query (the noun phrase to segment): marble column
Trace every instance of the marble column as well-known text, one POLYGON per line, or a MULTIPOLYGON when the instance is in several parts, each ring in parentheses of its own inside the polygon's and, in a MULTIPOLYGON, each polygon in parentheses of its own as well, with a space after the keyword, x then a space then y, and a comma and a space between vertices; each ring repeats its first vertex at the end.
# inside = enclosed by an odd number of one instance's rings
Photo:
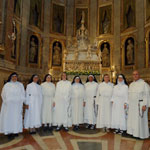
POLYGON ((136 0, 136 19, 137 35, 137 65, 138 69, 146 67, 145 66, 145 58, 144 60, 145 56, 145 40, 144 25, 144 21, 145 23, 144 16, 144 10, 145 12, 144 5, 144 1, 138 0, 136 0))
POLYGON ((5 30, 5 26, 6 20, 5 22, 5 17, 6 13, 5 15, 6 11, 5 8, 6 8, 5 4, 6 6, 6 1, 5 0, 1 0, 0 5, 0 10, 1 8, 0 13, 0 44, 4 44, 4 39, 5 35, 4 37, 5 30))
POLYGON ((67 13, 66 18, 66 35, 69 36, 73 36, 73 32, 74 20, 74 0, 67 0, 66 9, 66 15, 67 13))
POLYGON ((89 29, 90 41, 93 42, 94 42, 95 38, 96 38, 97 26, 97 12, 98 14, 97 9, 97 4, 98 6, 97 1, 98 0, 94 0, 90 1, 90 6, 89 4, 90 10, 90 31, 89 29))
POLYGON ((44 72, 44 73, 48 73, 48 69, 49 59, 50 58, 49 55, 50 55, 49 53, 50 49, 49 51, 50 47, 48 46, 50 46, 49 42, 50 26, 50 3, 51 5, 50 0, 44 0, 44 29, 43 38, 43 42, 42 57, 42 68, 44 72))
POLYGON ((120 13, 121 9, 120 11, 121 1, 119 0, 114 0, 114 43, 113 58, 113 66, 114 64, 119 71, 120 69, 120 67, 121 63, 120 65, 121 59, 120 54, 121 50, 121 46, 120 35, 120 17, 121 11, 120 13))
POLYGON ((25 67, 26 61, 27 44, 27 38, 28 34, 27 36, 28 31, 27 27, 29 23, 30 7, 30 0, 22 0, 21 13, 22 11, 21 16, 21 22, 22 20, 21 25, 21 38, 20 53, 20 66, 25 67))

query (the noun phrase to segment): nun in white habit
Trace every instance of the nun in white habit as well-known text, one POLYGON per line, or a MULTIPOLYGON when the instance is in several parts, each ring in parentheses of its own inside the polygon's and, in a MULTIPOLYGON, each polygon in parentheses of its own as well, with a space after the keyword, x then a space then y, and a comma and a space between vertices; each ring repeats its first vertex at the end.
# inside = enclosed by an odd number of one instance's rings
POLYGON ((111 127, 111 116, 112 110, 111 106, 112 108, 111 100, 113 92, 113 85, 110 81, 110 78, 108 74, 105 74, 104 77, 103 82, 99 84, 97 93, 96 102, 97 106, 98 104, 98 112, 96 128, 103 128, 103 130, 109 132, 109 128, 111 127))
POLYGON ((66 131, 70 130, 67 128, 72 126, 72 124, 71 119, 72 121, 71 112, 71 82, 67 80, 67 76, 66 73, 62 73, 61 77, 61 81, 58 82, 56 86, 56 90, 54 100, 53 106, 54 108, 53 125, 56 126, 57 126, 56 131, 58 131, 62 129, 62 125, 63 126, 65 131, 66 131))
POLYGON ((23 103, 25 100, 25 92, 23 84, 17 81, 18 77, 17 73, 13 72, 9 77, 7 82, 4 86, 2 90, 1 96, 2 98, 2 106, 0 114, 0 133, 5 133, 3 134, 8 135, 9 138, 16 136, 23 131, 22 117, 23 107, 23 103))
POLYGON ((91 130, 95 129, 96 119, 97 112, 97 108, 95 104, 96 95, 98 87, 98 84, 95 77, 93 76, 95 75, 89 75, 86 82, 85 87, 85 103, 84 118, 84 123, 88 124, 86 126, 86 128, 92 129, 91 130))
POLYGON ((41 126, 42 122, 41 121, 41 116, 42 100, 42 90, 40 85, 39 84, 39 79, 38 74, 37 76, 36 74, 32 76, 26 89, 26 103, 27 107, 25 108, 27 108, 25 112, 24 125, 25 129, 29 129, 30 133, 31 134, 35 134, 36 132, 36 128, 42 127, 41 126))
POLYGON ((72 111, 72 122, 74 126, 73 130, 78 130, 79 128, 79 124, 83 124, 83 112, 85 104, 84 100, 85 92, 84 85, 83 85, 80 77, 79 76, 75 76, 72 83, 71 101, 72 111))
POLYGON ((126 80, 123 74, 119 74, 121 75, 118 75, 116 81, 116 85, 114 86, 113 95, 111 100, 112 104, 112 113, 111 128, 116 129, 114 133, 117 133, 122 134, 124 130, 125 132, 127 128, 127 112, 128 96, 128 88, 126 80))
POLYGON ((45 130, 50 129, 50 130, 52 129, 53 113, 52 115, 53 111, 53 101, 55 94, 55 86, 52 82, 52 76, 49 74, 47 74, 44 79, 43 83, 41 84, 42 90, 43 99, 42 110, 42 124, 44 124, 44 130, 47 131, 45 130))

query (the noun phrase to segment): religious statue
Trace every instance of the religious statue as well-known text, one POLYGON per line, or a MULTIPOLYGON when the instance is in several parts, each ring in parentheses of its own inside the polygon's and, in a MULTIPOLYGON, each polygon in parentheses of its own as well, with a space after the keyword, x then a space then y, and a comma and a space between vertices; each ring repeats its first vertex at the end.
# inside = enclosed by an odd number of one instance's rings
POLYGON ((77 60, 78 58, 79 52, 77 48, 74 52, 74 60, 77 60))
POLYGON ((53 44, 55 44, 55 46, 53 48, 53 57, 52 55, 53 61, 53 65, 56 66, 61 66, 61 61, 62 61, 61 57, 62 53, 61 55, 62 51, 60 45, 58 44, 61 44, 57 42, 53 44))
POLYGON ((64 49, 64 60, 66 60, 67 59, 67 55, 68 53, 66 49, 64 49))
POLYGON ((15 26, 15 31, 16 37, 13 42, 13 47, 11 53, 11 58, 15 59, 16 58, 17 46, 17 30, 15 26))
POLYGON ((89 43, 87 53, 87 59, 91 59, 92 55, 91 49, 91 45, 89 43))
POLYGON ((124 29, 131 28, 129 27, 134 27, 135 25, 135 0, 125 0, 123 1, 124 5, 124 17, 123 15, 124 19, 124 23, 123 26, 124 24, 124 29))
POLYGON ((52 24, 52 31, 58 33, 64 33, 64 16, 65 10, 64 6, 56 5, 58 4, 53 4, 53 9, 52 24))
POLYGON ((29 62, 32 63, 37 63, 38 61, 38 44, 35 39, 36 38, 32 36, 31 39, 30 44, 29 57, 29 62))
POLYGON ((55 32, 62 33, 62 28, 61 30, 62 24, 62 20, 59 14, 58 14, 54 20, 54 25, 55 23, 54 30, 55 32))
POLYGON ((105 67, 109 67, 110 65, 110 53, 106 43, 103 44, 102 55, 102 66, 105 67))
POLYGON ((78 49, 80 50, 87 49, 88 37, 88 31, 85 27, 84 25, 85 21, 85 13, 83 10, 82 13, 81 27, 77 30, 76 35, 78 45, 78 49))
POLYGON ((73 37, 69 36, 67 38, 67 48, 68 48, 72 47, 73 43, 72 38, 73 37))
POLYGON ((130 38, 129 40, 128 38, 127 42, 126 53, 127 63, 125 64, 129 65, 134 64, 134 46, 130 38))
POLYGON ((31 3, 30 8, 30 24, 32 25, 36 25, 34 26, 40 27, 41 25, 41 18, 42 4, 42 0, 31 0, 30 5, 31 3))
POLYGON ((17 31, 16 24, 15 20, 12 20, 13 28, 12 34, 10 35, 8 35, 8 37, 12 42, 13 46, 11 50, 11 58, 15 59, 16 58, 17 44, 17 31))
POLYGON ((103 14, 102 25, 102 33, 105 34, 110 33, 110 27, 111 23, 106 10, 105 10, 103 14))

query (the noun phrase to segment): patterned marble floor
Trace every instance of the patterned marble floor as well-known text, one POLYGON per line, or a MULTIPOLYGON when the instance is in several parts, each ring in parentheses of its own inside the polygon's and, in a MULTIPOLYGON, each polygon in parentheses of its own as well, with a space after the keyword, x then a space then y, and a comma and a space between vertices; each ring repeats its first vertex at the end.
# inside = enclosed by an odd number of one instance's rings
POLYGON ((101 132, 100 130, 96 130, 92 131, 81 127, 80 131, 76 132, 75 132, 71 130, 68 132, 63 131, 63 130, 59 132, 53 131, 54 132, 47 131, 45 132, 41 129, 38 133, 34 135, 30 135, 26 130, 20 135, 16 138, 12 140, 8 140, 7 136, 1 135, 0 136, 0 150, 150 150, 150 139, 145 140, 141 140, 129 137, 124 137, 120 135, 116 134, 112 132, 106 133, 101 132))

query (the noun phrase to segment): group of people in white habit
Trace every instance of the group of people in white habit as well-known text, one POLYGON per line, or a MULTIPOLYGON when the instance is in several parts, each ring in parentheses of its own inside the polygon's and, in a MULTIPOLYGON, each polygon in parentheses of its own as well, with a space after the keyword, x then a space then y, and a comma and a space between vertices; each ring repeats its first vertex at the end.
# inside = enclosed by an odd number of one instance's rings
POLYGON ((98 84, 94 75, 89 75, 85 84, 83 84, 79 76, 75 76, 72 83, 67 80, 67 74, 62 72, 61 79, 56 86, 52 81, 52 76, 49 74, 46 75, 42 84, 39 84, 39 79, 38 75, 33 75, 30 80, 27 86, 25 91, 23 84, 18 81, 18 73, 12 73, 9 77, 7 82, 4 86, 1 93, 2 101, 2 105, 0 115, 0 133, 10 136, 16 136, 20 133, 23 132, 23 128, 28 129, 30 134, 35 134, 38 128, 40 128, 43 124, 45 132, 47 129, 52 131, 52 127, 55 126, 57 131, 63 129, 67 132, 72 125, 74 130, 80 130, 79 125, 85 124, 85 128, 93 130, 96 128, 102 128, 104 132, 109 132, 111 128, 116 133, 121 134, 125 132, 137 138, 145 139, 149 137, 148 118, 148 112, 150 97, 150 87, 145 81, 141 79, 138 71, 133 71, 133 82, 128 86, 125 78, 123 74, 118 74, 115 85, 110 82, 109 74, 105 74, 102 82, 98 84), (23 104, 25 107, 24 121, 23 118, 23 104))

